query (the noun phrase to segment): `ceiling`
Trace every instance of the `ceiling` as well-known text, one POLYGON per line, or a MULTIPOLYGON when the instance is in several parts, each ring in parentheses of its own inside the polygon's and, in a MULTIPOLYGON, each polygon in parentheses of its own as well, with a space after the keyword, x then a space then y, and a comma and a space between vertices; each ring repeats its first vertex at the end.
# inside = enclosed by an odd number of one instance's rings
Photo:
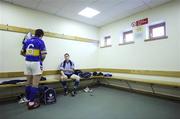
POLYGON ((36 10, 42 11, 47 13, 70 19, 88 24, 89 24, 100 27, 104 25, 131 15, 142 11, 148 9, 158 6, 167 2, 171 1, 173 0, 3 0, 1 1, 6 1, 14 4, 29 8, 36 10), (78 15, 78 12, 85 8, 87 6, 95 9, 101 12, 100 14, 92 18, 88 18, 78 15))

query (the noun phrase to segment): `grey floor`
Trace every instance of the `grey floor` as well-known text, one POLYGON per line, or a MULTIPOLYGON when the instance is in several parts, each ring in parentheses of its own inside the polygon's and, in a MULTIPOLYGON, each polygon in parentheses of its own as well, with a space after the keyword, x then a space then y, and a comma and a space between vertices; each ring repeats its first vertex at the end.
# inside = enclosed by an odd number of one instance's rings
POLYGON ((58 100, 56 104, 48 105, 43 105, 39 108, 34 110, 28 111, 25 105, 21 104, 17 104, 16 102, 12 102, 0 104, 0 119, 180 119, 180 103, 175 102, 148 96, 118 90, 104 87, 96 87, 98 88, 93 88, 95 92, 91 93, 86 93, 82 91, 75 97, 58 95, 58 100))

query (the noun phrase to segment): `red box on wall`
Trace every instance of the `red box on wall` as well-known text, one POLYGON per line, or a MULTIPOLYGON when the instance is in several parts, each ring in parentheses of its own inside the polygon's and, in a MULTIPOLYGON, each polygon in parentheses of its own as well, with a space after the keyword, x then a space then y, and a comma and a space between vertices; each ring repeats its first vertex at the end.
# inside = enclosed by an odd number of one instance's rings
POLYGON ((136 26, 140 26, 143 25, 148 24, 148 18, 144 18, 146 19, 143 19, 136 21, 136 26))

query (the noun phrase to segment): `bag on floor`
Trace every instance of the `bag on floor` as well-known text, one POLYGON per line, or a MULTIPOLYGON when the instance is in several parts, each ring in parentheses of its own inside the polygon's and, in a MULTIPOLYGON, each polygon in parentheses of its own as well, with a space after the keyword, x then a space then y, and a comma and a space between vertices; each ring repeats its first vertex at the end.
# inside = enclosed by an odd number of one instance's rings
POLYGON ((52 88, 50 88, 46 86, 42 87, 40 87, 40 99, 42 103, 47 104, 51 104, 56 103, 56 91, 52 88))

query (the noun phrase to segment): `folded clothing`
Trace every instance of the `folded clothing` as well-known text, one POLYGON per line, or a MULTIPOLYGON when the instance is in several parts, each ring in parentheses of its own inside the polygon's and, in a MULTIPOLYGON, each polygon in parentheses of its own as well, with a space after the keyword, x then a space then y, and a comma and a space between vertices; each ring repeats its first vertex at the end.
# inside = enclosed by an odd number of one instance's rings
POLYGON ((104 74, 104 77, 112 77, 112 74, 108 73, 104 74))
POLYGON ((97 73, 99 72, 93 72, 93 76, 103 76, 103 73, 101 72, 97 73))
POLYGON ((78 75, 82 78, 86 78, 87 79, 91 77, 93 75, 89 72, 84 72, 78 75))
POLYGON ((23 80, 17 79, 19 80, 14 80, 4 81, 1 83, 0 84, 0 85, 7 84, 16 84, 20 82, 26 82, 28 80, 23 80))

